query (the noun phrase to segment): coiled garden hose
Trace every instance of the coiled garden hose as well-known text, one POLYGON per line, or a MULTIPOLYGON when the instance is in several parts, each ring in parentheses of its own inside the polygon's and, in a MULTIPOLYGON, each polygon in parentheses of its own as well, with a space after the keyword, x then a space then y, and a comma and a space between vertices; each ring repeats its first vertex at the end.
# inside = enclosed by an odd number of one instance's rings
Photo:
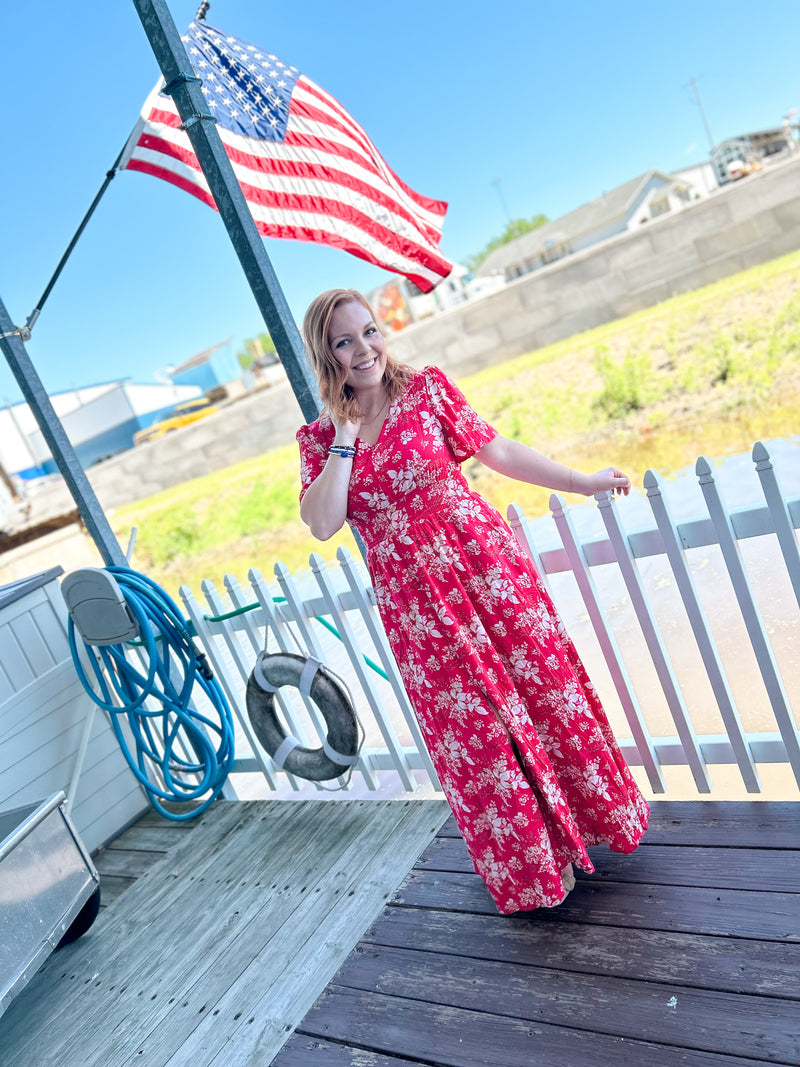
POLYGON ((81 683, 91 699, 109 714, 112 727, 128 764, 145 791, 153 808, 168 820, 184 821, 205 811, 222 790, 234 759, 234 723, 229 705, 203 654, 195 645, 187 624, 174 601, 148 577, 123 566, 108 566, 140 631, 139 641, 99 645, 84 643, 85 655, 80 657, 77 642, 84 640, 77 634, 70 615, 68 633, 73 660, 81 683), (211 711, 205 715, 191 705, 195 685, 199 685, 211 704, 211 711), (139 670, 125 654, 134 645, 143 659, 139 670), (180 813, 168 810, 164 803, 192 804, 191 809, 180 813), (83 659, 92 664, 94 681, 87 679, 83 659), (135 747, 132 752, 122 725, 125 720, 135 747), (145 706, 146 702, 161 705, 155 708, 145 706))

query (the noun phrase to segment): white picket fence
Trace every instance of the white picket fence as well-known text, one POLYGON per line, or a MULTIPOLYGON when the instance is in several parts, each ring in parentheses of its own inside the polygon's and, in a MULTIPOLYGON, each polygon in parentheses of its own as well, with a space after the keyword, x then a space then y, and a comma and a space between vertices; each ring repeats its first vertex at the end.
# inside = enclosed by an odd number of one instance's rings
MULTIPOLYGON (((727 510, 709 462, 701 456, 695 468, 708 515, 676 523, 658 477, 648 470, 643 483, 655 526, 628 534, 619 516, 626 509, 604 493, 595 497, 606 535, 582 541, 563 499, 554 493, 550 505, 560 542, 558 547, 538 550, 530 524, 514 504, 507 512, 513 531, 540 571, 596 683, 629 764, 643 767, 653 792, 666 793, 664 766, 688 766, 698 793, 709 794, 713 765, 735 764, 748 793, 761 792, 757 764, 788 764, 800 787, 800 736, 786 687, 800 695, 797 666, 800 626, 800 556, 795 530, 800 526, 800 499, 785 498, 765 445, 757 443, 752 453, 765 505, 727 510), (756 571, 769 561, 767 583, 750 574, 748 545, 759 545, 756 571), (781 602, 781 620, 765 619, 763 607, 781 602), (714 604, 709 619, 704 606, 710 591, 714 604), (795 596, 787 612, 785 595, 790 588, 795 596), (780 656, 772 644, 781 635, 780 656)), ((395 774, 400 790, 410 791, 427 778, 435 789, 439 787, 380 621, 363 565, 344 549, 337 550, 338 566, 312 554, 310 572, 293 576, 278 562, 272 583, 251 569, 249 591, 228 575, 224 599, 209 581, 203 582, 204 607, 186 586, 180 590, 186 609, 238 719, 237 755, 229 795, 236 796, 236 774, 259 771, 272 790, 305 786, 279 770, 253 736, 244 705, 245 684, 268 631, 270 651, 297 651, 327 663, 347 683, 366 734, 355 776, 369 791, 379 788, 381 771, 395 774)), ((311 701, 285 688, 276 697, 288 731, 306 745, 315 748, 325 735, 324 721, 311 701)))

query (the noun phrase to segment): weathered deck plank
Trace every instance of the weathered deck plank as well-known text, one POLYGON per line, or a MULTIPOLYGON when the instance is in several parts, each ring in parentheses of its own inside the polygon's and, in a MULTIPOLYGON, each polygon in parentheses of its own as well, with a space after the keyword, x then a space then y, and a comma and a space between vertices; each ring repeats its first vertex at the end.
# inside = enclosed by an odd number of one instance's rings
POLYGON ((101 911, 105 909, 121 896, 125 891, 133 885, 136 879, 133 877, 123 877, 101 873, 102 884, 100 905, 101 911))
POLYGON ((421 1061, 408 1059, 366 1051, 362 1049, 309 1037, 305 1038, 298 1036, 292 1047, 282 1054, 281 1062, 287 1067, 418 1067, 421 1061))
POLYGON ((277 889, 267 913, 259 900, 250 922, 217 961, 216 973, 206 975, 198 988, 187 994, 179 1012, 173 1012, 136 1048, 150 1065, 171 1062, 164 1054, 180 1054, 181 1062, 234 1064, 246 1061, 252 1045, 264 1050, 260 1062, 267 1062, 282 1044, 288 1019, 294 1019, 313 1002, 311 988, 325 984, 354 942, 353 929, 360 922, 353 909, 358 894, 358 907, 375 915, 389 898, 384 873, 393 861, 408 868, 415 857, 404 849, 402 839, 415 840, 412 852, 419 852, 419 827, 431 823, 431 816, 413 803, 388 810, 390 820, 369 825, 358 808, 347 825, 331 824, 331 830, 338 833, 336 861, 320 871, 317 859, 319 824, 315 825, 306 850, 294 845, 294 856, 288 856, 293 882, 277 889), (207 1016, 198 1024, 197 1016, 203 1004, 214 1000, 216 1014, 207 1016), (297 958, 302 958, 302 968, 292 968, 297 958), (294 927, 292 937, 287 936, 287 925, 294 927))
MULTIPOLYGON (((538 921, 573 922, 708 934, 800 942, 800 899, 797 894, 771 893, 766 901, 760 892, 623 883, 593 884, 589 879, 580 882, 554 916, 540 915, 538 921)), ((478 876, 446 872, 414 871, 398 892, 397 903, 412 906, 495 915, 496 910, 478 876)))
MULTIPOLYGON (((392 894, 386 891, 384 871, 389 867, 410 867, 419 851, 420 826, 432 837, 436 829, 427 830, 432 819, 413 802, 391 832, 380 835, 371 832, 368 843, 363 836, 328 874, 326 888, 359 899, 357 914, 352 906, 332 910, 323 906, 321 900, 307 898, 294 916, 308 937, 302 948, 303 968, 292 971, 291 953, 297 948, 278 943, 274 952, 261 955, 225 998, 234 1007, 241 1002, 243 984, 259 993, 251 1009, 260 1024, 256 1027, 242 1023, 228 1034, 224 1044, 219 1043, 219 1026, 206 1022, 205 1041, 212 1033, 219 1052, 209 1062, 215 1067, 238 1067, 245 1064, 259 1065, 269 1063, 287 1037, 287 1019, 294 1025, 315 1000, 319 990, 332 977, 354 943, 354 925, 364 926, 362 910, 377 914, 392 894), (414 842, 411 850, 403 841, 414 842)), ((181 1055, 194 1047, 191 1042, 181 1050, 181 1055)), ((199 1027, 195 1036, 202 1036, 199 1027)))
POLYGON ((135 882, 148 868, 164 858, 167 852, 181 842, 183 836, 191 832, 196 826, 194 821, 171 822, 155 812, 150 812, 104 847, 97 850, 92 857, 102 880, 101 909, 105 909, 135 882))
POLYGON ((513 917, 426 911, 424 925, 415 909, 391 907, 384 910, 361 941, 362 945, 379 945, 459 955, 465 952, 478 958, 541 967, 555 967, 566 971, 657 982, 679 981, 686 986, 800 999, 796 973, 798 950, 793 944, 617 927, 531 922, 529 916, 513 917))
MULTIPOLYGON (((687 846, 677 849, 672 845, 642 844, 634 861, 628 856, 593 848, 588 851, 596 867, 595 873, 588 876, 592 881, 602 880, 650 883, 669 885, 753 890, 769 892, 795 892, 798 888, 798 873, 800 869, 800 840, 794 850, 783 849, 777 858, 773 849, 730 848, 687 846), (764 878, 768 869, 769 879, 764 878)), ((472 873, 474 868, 463 838, 439 838, 426 851, 425 855, 417 864, 418 869, 472 873)), ((576 871, 578 878, 583 877, 582 872, 576 871)))
MULTIPOLYGON (((800 809, 795 801, 779 802, 749 801, 735 803, 709 800, 697 801, 670 801, 662 800, 651 805, 651 819, 643 844, 673 844, 678 846, 743 847, 779 849, 800 847, 800 809), (732 805, 737 813, 734 821, 731 815, 732 805)), ((455 822, 451 816, 439 833, 438 837, 461 837, 455 822)))
POLYGON ((118 848, 105 850, 95 857, 95 865, 101 875, 106 874, 134 879, 150 866, 160 861, 165 853, 161 851, 144 852, 140 850, 131 850, 118 848))
POLYGON ((336 975, 337 986, 424 1001, 434 987, 436 1004, 536 1023, 543 1023, 637 1040, 790 1063, 800 1063, 800 1012, 796 1001, 686 987, 676 975, 674 982, 645 982, 583 973, 579 975, 552 968, 534 967, 449 954, 372 945, 359 946, 336 975))
POLYGON ((201 1067, 220 1054, 220 1063, 246 1062, 256 1046, 260 1063, 268 1063, 302 1015, 441 825, 448 811, 442 801, 287 801, 220 804, 109 908, 86 937, 56 954, 0 1020, 0 1060, 5 1067, 26 1067, 43 1062, 98 1067, 132 1063, 201 1067), (278 992, 283 988, 295 990, 281 1001, 278 992))
MULTIPOLYGON (((349 989, 332 984, 302 1024, 302 1035, 297 1034, 273 1061, 272 1067, 318 1067, 313 1057, 295 1059, 296 1044, 309 1036, 327 1038, 361 1050, 376 1051, 410 1059, 413 1063, 446 1067, 620 1067, 735 1067, 764 1067, 764 1060, 691 1050, 522 1020, 475 1011, 349 989)), ((357 1067, 358 1058, 342 1061, 357 1067)))
POLYGON ((796 981, 800 958, 800 804, 654 803, 650 830, 641 848, 627 857, 592 848, 597 874, 582 877, 563 906, 502 918, 473 869, 452 818, 448 821, 273 1062, 273 1067, 394 1067, 416 1064, 437 1067, 620 1067, 752 1067, 764 1063, 800 1065, 800 994, 796 981))
POLYGON ((144 825, 137 823, 107 845, 100 855, 122 849, 129 851, 164 852, 168 851, 180 842, 182 836, 191 831, 192 827, 191 822, 183 823, 169 823, 161 818, 160 824, 154 825, 150 823, 144 825))

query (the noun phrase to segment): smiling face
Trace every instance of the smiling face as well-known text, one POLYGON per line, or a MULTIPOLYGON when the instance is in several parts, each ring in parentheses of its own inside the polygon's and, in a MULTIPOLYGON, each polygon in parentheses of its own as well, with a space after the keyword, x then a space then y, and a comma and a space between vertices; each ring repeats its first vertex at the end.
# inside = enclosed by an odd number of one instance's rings
POLYGON ((328 331, 328 344, 334 357, 346 373, 345 383, 357 392, 366 389, 373 389, 381 385, 386 364, 387 355, 384 339, 375 323, 370 310, 358 301, 353 300, 339 304, 332 314, 328 331))

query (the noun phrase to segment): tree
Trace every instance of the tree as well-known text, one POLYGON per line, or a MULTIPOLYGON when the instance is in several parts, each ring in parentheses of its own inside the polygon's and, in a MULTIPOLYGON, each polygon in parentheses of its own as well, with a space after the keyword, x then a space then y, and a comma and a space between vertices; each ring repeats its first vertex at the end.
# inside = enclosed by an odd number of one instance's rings
POLYGON ((470 272, 474 272, 491 252, 511 241, 547 223, 549 219, 544 214, 539 214, 527 219, 514 219, 510 220, 502 234, 491 239, 483 250, 466 258, 465 263, 470 272))
POLYGON ((243 348, 237 354, 237 359, 242 369, 247 369, 254 362, 266 356, 268 362, 273 362, 272 357, 276 357, 276 349, 269 332, 264 332, 256 337, 245 340, 243 348))

